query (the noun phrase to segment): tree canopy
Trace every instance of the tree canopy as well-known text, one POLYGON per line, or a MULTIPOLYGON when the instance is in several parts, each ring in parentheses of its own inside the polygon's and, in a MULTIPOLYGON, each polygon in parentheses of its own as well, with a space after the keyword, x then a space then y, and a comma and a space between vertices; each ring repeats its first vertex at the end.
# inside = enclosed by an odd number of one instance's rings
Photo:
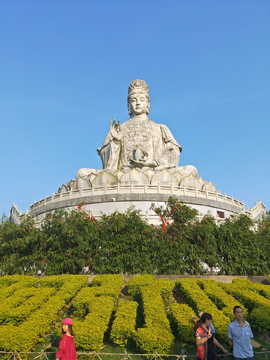
POLYGON ((155 227, 146 223, 142 218, 140 211, 131 208, 125 213, 115 212, 110 215, 103 214, 99 221, 93 218, 84 208, 83 204, 70 211, 63 209, 48 214, 38 227, 33 217, 29 217, 18 225, 11 223, 7 217, 3 216, 0 223, 0 274, 44 274, 48 275, 89 273, 98 274, 120 273, 135 274, 146 272, 150 274, 210 274, 214 272, 223 275, 268 275, 270 271, 270 212, 261 221, 255 222, 245 215, 241 215, 229 218, 218 226, 214 218, 208 213, 199 221, 197 211, 178 201, 171 196, 164 208, 152 204, 152 208, 161 219, 161 227, 155 227))

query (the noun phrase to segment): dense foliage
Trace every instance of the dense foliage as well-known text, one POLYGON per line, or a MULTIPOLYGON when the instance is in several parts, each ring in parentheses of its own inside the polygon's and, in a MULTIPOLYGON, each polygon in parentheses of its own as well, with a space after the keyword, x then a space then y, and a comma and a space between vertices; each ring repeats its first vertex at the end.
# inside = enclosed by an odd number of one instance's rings
POLYGON ((70 211, 62 209, 46 216, 40 227, 36 226, 34 218, 29 217, 19 225, 13 224, 3 215, 0 224, 0 274, 35 274, 40 273, 48 275, 90 273, 96 274, 117 273, 124 273, 133 274, 145 272, 153 274, 189 274, 193 275, 213 272, 213 267, 222 275, 264 275, 270 273, 270 213, 261 221, 254 223, 248 216, 242 215, 228 219, 218 226, 212 216, 208 214, 204 216, 202 220, 198 220, 197 211, 170 197, 166 209, 153 205, 153 210, 159 215, 162 226, 156 227, 148 224, 142 219, 140 212, 131 208, 125 214, 117 212, 110 215, 103 215, 99 222, 85 211, 82 203, 77 209, 70 211))
POLYGON ((89 284, 89 277, 84 275, 44 276, 39 279, 35 276, 13 275, 0 277, 0 351, 11 352, 0 359, 8 359, 13 351, 26 352, 32 351, 39 342, 43 342, 43 349, 48 338, 58 343, 62 335, 61 319, 72 317, 76 349, 80 352, 98 352, 106 346, 119 345, 125 349, 136 346, 136 353, 153 354, 174 354, 179 356, 179 345, 185 343, 194 344, 194 324, 193 315, 201 311, 209 313, 213 316, 213 322, 219 342, 226 345, 228 335, 228 325, 234 320, 233 309, 235 305, 241 306, 244 312, 244 319, 249 322, 255 335, 269 333, 270 325, 270 286, 235 277, 231 284, 198 278, 178 278, 176 282, 167 278, 157 279, 151 274, 135 275, 125 284, 123 275, 117 274, 96 275, 89 284))

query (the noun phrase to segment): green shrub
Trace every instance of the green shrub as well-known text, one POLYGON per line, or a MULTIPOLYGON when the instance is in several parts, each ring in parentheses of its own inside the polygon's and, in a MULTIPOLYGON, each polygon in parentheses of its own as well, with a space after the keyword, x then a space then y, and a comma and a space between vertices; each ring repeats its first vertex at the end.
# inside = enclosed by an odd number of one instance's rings
POLYGON ((170 324, 165 312, 164 305, 161 295, 161 292, 167 300, 172 291, 174 284, 172 281, 157 281, 154 276, 147 275, 134 276, 127 284, 127 288, 133 295, 137 294, 141 295, 145 324, 143 328, 139 328, 136 332, 133 333, 134 339, 137 345, 141 349, 143 353, 153 353, 157 352, 160 354, 171 354, 173 349, 174 337, 170 328, 170 324))
POLYGON ((166 329, 161 329, 160 327, 152 326, 151 327, 141 328, 137 330, 134 334, 134 339, 137 345, 144 353, 148 354, 152 354, 156 352, 161 355, 162 354, 171 354, 173 349, 174 337, 172 333, 166 329))
POLYGON ((106 296, 101 296, 93 299, 89 307, 89 313, 85 317, 83 321, 74 319, 74 331, 76 335, 75 340, 76 348, 81 350, 90 352, 95 351, 99 351, 103 344, 103 340, 104 334, 107 330, 108 326, 114 306, 114 302, 113 298, 106 296))
POLYGON ((256 283, 254 287, 253 287, 250 284, 248 289, 246 291, 246 286, 239 286, 240 282, 234 282, 236 283, 228 284, 220 283, 219 285, 227 292, 234 296, 240 301, 249 309, 250 315, 251 325, 257 330, 265 333, 269 330, 270 326, 270 319, 269 315, 270 305, 270 301, 257 293, 256 288, 256 283), (252 287, 254 291, 251 291, 252 287))
POLYGON ((88 313, 82 320, 74 319, 74 330, 76 334, 75 341, 77 348, 86 351, 99 351, 103 344, 103 340, 104 334, 107 330, 112 313, 118 300, 120 290, 123 283, 123 275, 97 275, 92 281, 90 285, 79 292, 74 300, 73 305, 74 314, 81 317, 84 313, 88 313))
POLYGON ((195 324, 193 319, 192 318, 193 313, 194 315, 194 311, 189 306, 185 304, 180 304, 174 303, 170 305, 170 309, 173 319, 177 326, 178 332, 181 338, 184 342, 187 342, 194 343, 194 326, 195 324))
POLYGON ((219 287, 217 282, 213 280, 210 280, 198 279, 198 283, 209 298, 215 303, 217 307, 221 309, 225 315, 229 317, 231 321, 234 321, 235 319, 233 312, 234 305, 235 306, 241 306, 243 310, 245 319, 247 317, 248 313, 247 309, 236 299, 231 295, 227 294, 226 291, 219 287))
MULTIPOLYGON (((79 289, 84 285, 88 278, 84 276, 71 276, 64 276, 65 280, 62 287, 54 296, 52 296, 35 311, 30 314, 26 321, 22 322, 18 327, 11 324, 0 326, 0 349, 7 351, 13 351, 15 350, 23 352, 27 352, 32 350, 38 342, 42 341, 45 334, 50 329, 52 325, 57 319, 59 314, 65 305, 67 303, 74 297, 79 289)), ((21 283, 25 283, 23 279, 21 283)), ((54 291, 52 289, 46 291, 54 291)))
POLYGON ((122 346, 126 346, 132 337, 133 337, 135 328, 136 322, 137 311, 138 303, 133 301, 126 301, 124 302, 120 302, 117 309, 113 323, 111 331, 110 338, 115 344, 122 346))
POLYGON ((227 331, 230 320, 222 311, 218 310, 216 306, 209 298, 199 286, 196 279, 178 279, 176 283, 181 295, 186 301, 189 306, 191 306, 196 313, 200 311, 210 313, 213 317, 213 324, 216 330, 221 341, 227 342, 227 331))
POLYGON ((156 283, 155 275, 145 274, 144 275, 134 276, 128 281, 127 286, 127 287, 129 294, 133 296, 137 294, 140 294, 142 286, 148 286, 151 284, 156 283))
POLYGON ((270 286, 258 283, 254 283, 247 279, 233 279, 232 282, 242 288, 246 289, 250 289, 251 291, 255 291, 257 292, 264 297, 270 300, 270 286))

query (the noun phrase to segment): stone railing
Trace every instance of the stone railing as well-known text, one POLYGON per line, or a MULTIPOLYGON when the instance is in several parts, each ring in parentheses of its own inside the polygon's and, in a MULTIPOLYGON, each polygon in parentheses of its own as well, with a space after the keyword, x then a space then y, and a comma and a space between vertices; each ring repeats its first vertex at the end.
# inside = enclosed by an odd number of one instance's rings
MULTIPOLYGON (((238 209, 237 213, 246 215, 253 219, 257 219, 262 214, 266 214, 266 206, 260 201, 256 202, 254 207, 246 210, 243 202, 233 198, 233 196, 228 196, 217 191, 213 192, 192 187, 167 185, 156 185, 122 184, 116 184, 114 185, 94 187, 91 189, 87 189, 73 190, 63 193, 52 194, 52 196, 46 197, 30 205, 30 209, 23 214, 14 203, 10 213, 10 219, 14 222, 18 223, 24 219, 26 215, 31 215, 37 211, 41 213, 44 207, 56 203, 56 209, 60 201, 60 203, 70 199, 78 199, 78 205, 80 199, 84 198, 95 199, 96 196, 107 195, 111 196, 112 201, 116 200, 113 195, 122 194, 143 194, 172 195, 182 198, 187 204, 189 199, 193 198, 216 201, 220 203, 233 205, 238 209)), ((156 216, 147 212, 144 216, 150 223, 152 218, 156 216)), ((223 220, 220 218, 219 222, 223 220)))
POLYGON ((167 185, 147 185, 149 184, 141 185, 135 184, 123 185, 117 184, 119 185, 114 185, 94 187, 91 189, 72 190, 64 193, 58 193, 48 197, 47 196, 43 199, 30 205, 30 213, 33 210, 49 204, 70 199, 81 199, 79 198, 90 196, 90 197, 103 195, 130 194, 163 194, 184 197, 194 197, 213 200, 234 205, 238 207, 240 211, 245 211, 244 202, 240 202, 239 199, 234 199, 233 196, 228 196, 219 192, 213 192, 192 187, 167 185))

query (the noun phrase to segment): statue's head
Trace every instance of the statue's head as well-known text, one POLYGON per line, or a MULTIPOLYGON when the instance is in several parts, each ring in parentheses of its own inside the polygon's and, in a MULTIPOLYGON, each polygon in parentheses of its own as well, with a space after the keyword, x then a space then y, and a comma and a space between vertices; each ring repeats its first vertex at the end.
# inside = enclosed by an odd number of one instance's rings
POLYGON ((132 80, 128 89, 128 96, 127 100, 128 108, 129 115, 131 115, 133 111, 131 106, 132 100, 133 99, 140 96, 145 99, 146 103, 146 113, 148 116, 150 109, 150 103, 149 88, 145 81, 137 79, 137 80, 132 80))

